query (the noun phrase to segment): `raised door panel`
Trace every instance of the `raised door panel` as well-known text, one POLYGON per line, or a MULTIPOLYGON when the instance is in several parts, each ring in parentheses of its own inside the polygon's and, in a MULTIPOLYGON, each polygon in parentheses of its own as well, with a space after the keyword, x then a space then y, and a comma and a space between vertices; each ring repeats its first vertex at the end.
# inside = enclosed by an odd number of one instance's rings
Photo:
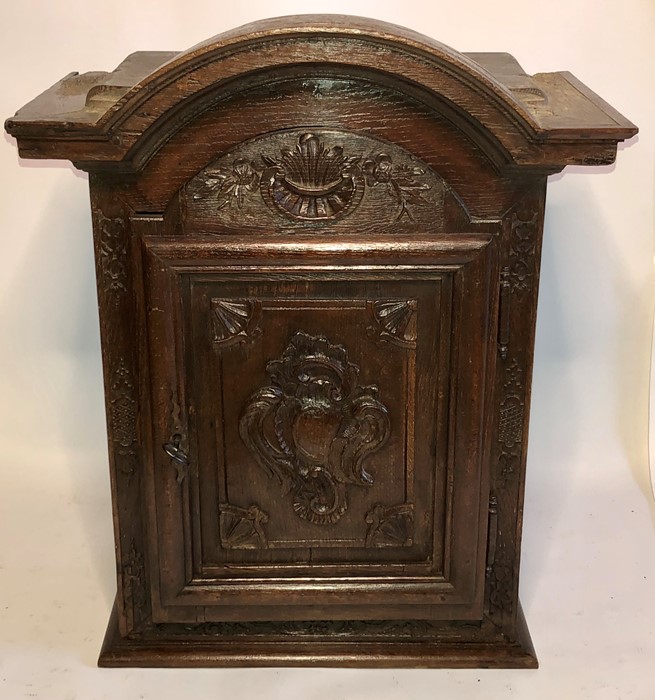
POLYGON ((231 237, 188 239, 144 238, 144 249, 154 454, 152 484, 156 505, 150 528, 157 533, 153 563, 161 571, 158 590, 162 622, 188 618, 191 609, 202 610, 202 619, 274 619, 276 606, 295 607, 295 617, 311 619, 329 604, 331 617, 349 617, 354 600, 363 606, 360 618, 404 617, 411 602, 413 617, 480 618, 484 567, 487 485, 484 463, 489 389, 486 380, 494 355, 490 331, 495 307, 490 283, 496 263, 492 236, 385 237, 373 244, 359 240, 278 238, 237 241, 231 237))

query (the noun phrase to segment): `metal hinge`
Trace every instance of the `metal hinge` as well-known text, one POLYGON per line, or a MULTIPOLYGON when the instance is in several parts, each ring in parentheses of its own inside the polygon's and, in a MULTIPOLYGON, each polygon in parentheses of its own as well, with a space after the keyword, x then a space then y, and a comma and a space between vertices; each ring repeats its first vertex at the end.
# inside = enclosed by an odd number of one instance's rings
POLYGON ((487 575, 491 574, 495 560, 497 542, 498 528, 498 498, 493 494, 491 494, 489 500, 488 527, 487 559, 486 564, 486 571, 487 575))

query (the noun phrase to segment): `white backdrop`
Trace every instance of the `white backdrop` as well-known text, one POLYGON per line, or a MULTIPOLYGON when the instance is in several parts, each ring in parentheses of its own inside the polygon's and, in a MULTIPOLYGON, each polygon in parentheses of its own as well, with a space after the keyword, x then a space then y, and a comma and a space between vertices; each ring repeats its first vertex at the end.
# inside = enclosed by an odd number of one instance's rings
POLYGON ((111 70, 132 50, 182 50, 222 30, 266 16, 307 12, 336 12, 366 15, 409 26, 463 51, 508 51, 531 73, 568 69, 642 128, 639 136, 620 148, 616 166, 570 169, 551 179, 548 199, 536 351, 522 571, 522 599, 542 668, 538 671, 372 671, 307 670, 106 671, 93 668, 114 593, 111 528, 98 331, 86 176, 65 163, 19 161, 12 138, 0 142, 1 242, 0 317, 0 697, 5 698, 214 698, 403 698, 575 698, 651 700, 655 646, 655 511, 647 477, 648 373, 653 294, 655 71, 655 3, 651 0, 553 0, 537 3, 514 0, 292 2, 219 3, 215 0, 23 0, 3 7, 0 114, 4 118, 70 71, 111 70))

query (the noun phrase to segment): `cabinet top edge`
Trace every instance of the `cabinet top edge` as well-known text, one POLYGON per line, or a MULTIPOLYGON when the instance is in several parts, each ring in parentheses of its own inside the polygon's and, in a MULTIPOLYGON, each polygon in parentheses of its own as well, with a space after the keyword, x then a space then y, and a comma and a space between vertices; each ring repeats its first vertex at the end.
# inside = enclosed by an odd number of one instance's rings
MULTIPOLYGON (((466 120, 475 121, 503 143, 508 128, 546 152, 551 144, 571 144, 578 155, 564 159, 556 155, 549 160, 562 165, 585 162, 585 142, 611 146, 638 133, 637 127, 569 73, 563 72, 527 74, 509 53, 462 53, 410 29, 372 19, 342 15, 296 15, 260 21, 229 30, 182 52, 154 51, 132 53, 112 72, 70 73, 18 111, 5 125, 7 132, 16 137, 23 158, 67 158, 80 161, 125 161, 131 148, 157 120, 209 88, 256 71, 274 70, 283 65, 307 66, 308 78, 316 64, 341 66, 341 70, 363 69, 384 83, 385 75, 408 80, 432 94, 459 105, 466 120), (248 58, 240 73, 228 68, 229 58, 242 52, 248 58), (357 52, 349 52, 347 63, 339 49, 357 46, 357 52), (391 68, 386 71, 378 58, 388 54, 391 68), (89 145, 80 155, 80 141, 89 145), (66 146, 77 141, 75 150, 66 146)), ((508 140, 505 145, 514 163, 530 165, 523 149, 511 145, 508 140)))

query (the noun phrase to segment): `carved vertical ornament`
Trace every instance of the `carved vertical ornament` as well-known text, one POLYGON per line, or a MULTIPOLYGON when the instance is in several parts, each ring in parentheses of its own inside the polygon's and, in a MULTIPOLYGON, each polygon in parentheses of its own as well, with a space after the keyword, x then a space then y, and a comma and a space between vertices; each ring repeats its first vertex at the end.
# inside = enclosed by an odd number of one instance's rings
POLYGON ((137 548, 135 540, 132 538, 123 566, 124 599, 126 607, 131 609, 133 620, 140 618, 140 611, 145 607, 147 599, 145 576, 145 571, 144 556, 137 548))
POLYGON ((117 460, 118 469, 130 477, 136 469, 136 445, 137 441, 136 426, 136 400, 134 396, 134 383, 129 370, 123 358, 121 358, 112 376, 109 412, 110 416, 112 440, 115 446, 116 454, 121 458, 117 460))
MULTIPOLYGON (((512 359, 505 367, 503 381, 503 397, 500 407, 497 432, 497 439, 499 443, 499 452, 496 473, 496 487, 503 490, 519 473, 522 455, 525 409, 525 394, 524 371, 516 359, 512 359)), ((490 563, 487 572, 489 583, 489 610, 495 624, 504 614, 511 614, 513 605, 513 595, 511 591, 513 580, 512 556, 507 546, 502 544, 496 548, 494 544, 494 561, 490 563)), ((499 502, 494 500, 494 515, 497 519, 499 502)))
POLYGON ((531 218, 524 220, 520 219, 516 213, 512 214, 510 237, 510 268, 509 272, 512 291, 520 296, 532 288, 534 281, 534 259, 537 240, 537 212, 531 218))
POLYGON ((501 403, 499 415, 497 437, 500 447, 497 474, 497 484, 502 487, 519 469, 522 447, 525 409, 525 388, 523 378, 524 371, 514 358, 505 368, 503 382, 503 399, 501 403))
POLYGON ((509 504, 514 502, 522 461, 527 389, 521 338, 513 339, 511 331, 515 333, 512 324, 517 315, 526 314, 525 306, 531 303, 531 291, 536 279, 536 259, 538 240, 538 212, 524 220, 514 211, 509 224, 509 250, 508 265, 501 270, 501 303, 499 326, 499 346, 501 359, 500 398, 496 437, 498 443, 495 479, 495 491, 490 507, 490 536, 494 534, 494 542, 490 538, 487 567, 488 593, 488 608, 491 621, 499 628, 513 615, 515 577, 513 544, 506 537, 496 539, 495 533, 491 533, 491 522, 500 533, 504 522, 514 522, 515 514, 507 510, 509 504))
POLYGON ((281 359, 268 362, 267 369, 269 383, 252 396, 245 407, 240 420, 240 434, 257 463, 268 476, 279 481, 283 494, 293 493, 293 508, 297 516, 316 524, 336 523, 347 509, 347 489, 349 485, 366 486, 373 483, 373 476, 366 471, 364 464, 367 458, 382 447, 388 439, 390 426, 387 408, 378 400, 378 386, 358 386, 359 368, 349 361, 344 347, 332 344, 325 336, 311 336, 301 331, 295 334, 281 359))
POLYGON ((100 267, 103 289, 108 293, 127 292, 127 251, 124 239, 125 233, 125 224, 122 218, 109 218, 98 212, 99 239, 100 267))

